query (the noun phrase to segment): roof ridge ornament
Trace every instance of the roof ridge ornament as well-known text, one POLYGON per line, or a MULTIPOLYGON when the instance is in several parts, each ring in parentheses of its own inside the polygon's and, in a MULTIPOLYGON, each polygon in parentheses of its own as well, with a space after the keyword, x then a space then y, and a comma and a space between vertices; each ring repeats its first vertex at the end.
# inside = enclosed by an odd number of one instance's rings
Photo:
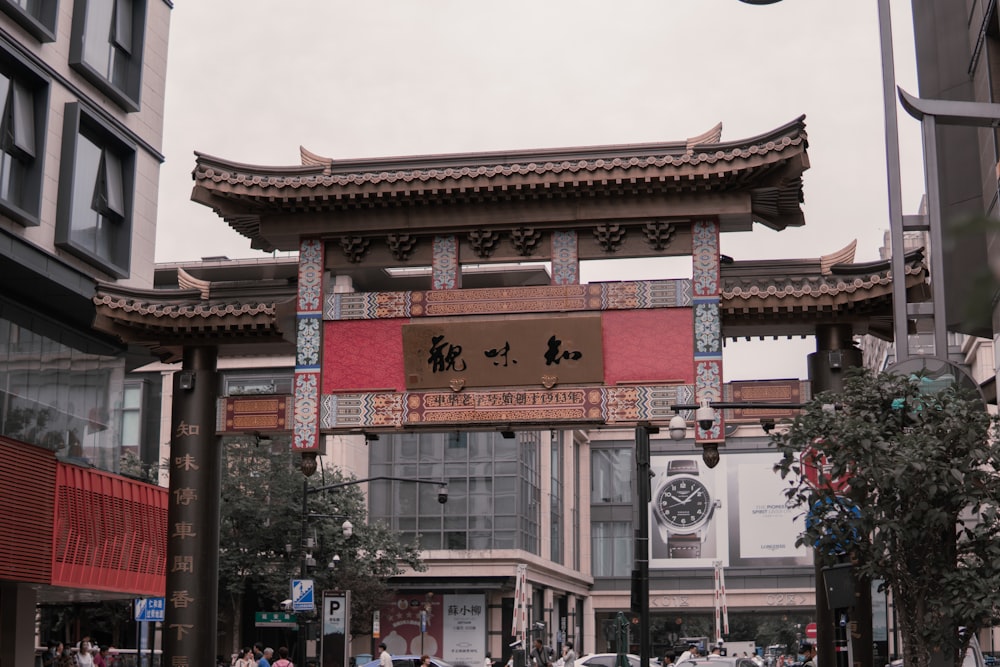
POLYGON ((300 145, 300 157, 303 166, 318 166, 324 168, 323 174, 328 177, 332 172, 333 159, 324 157, 312 152, 300 145))
POLYGON ((687 139, 686 142, 686 149, 688 154, 693 154, 695 146, 705 144, 717 144, 721 142, 722 128, 722 122, 718 122, 714 127, 703 133, 687 139))
POLYGON ((210 297, 211 281, 196 278, 182 268, 178 267, 177 274, 178 286, 182 289, 196 289, 200 291, 200 298, 207 301, 210 297))
POLYGON ((857 239, 855 239, 843 248, 834 252, 820 257, 821 275, 828 275, 832 274, 831 267, 842 264, 853 264, 855 260, 855 254, 857 243, 857 239))

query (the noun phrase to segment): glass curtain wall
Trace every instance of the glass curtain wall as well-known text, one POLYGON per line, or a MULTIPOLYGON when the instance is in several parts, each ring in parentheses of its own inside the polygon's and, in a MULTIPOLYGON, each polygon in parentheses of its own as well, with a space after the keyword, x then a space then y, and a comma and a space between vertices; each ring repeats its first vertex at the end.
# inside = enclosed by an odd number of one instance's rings
POLYGON ((135 435, 134 404, 139 397, 125 390, 125 363, 123 358, 86 353, 5 319, 0 319, 0 435, 52 450, 61 459, 118 473, 121 465, 123 433, 131 439, 135 435))
POLYGON ((523 432, 510 439, 494 432, 451 432, 386 434, 369 444, 369 473, 372 478, 381 476, 448 482, 448 504, 438 503, 438 487, 434 484, 378 480, 369 485, 370 516, 373 521, 382 521, 399 533, 402 539, 428 550, 519 549, 539 554, 540 494, 540 438, 536 432, 523 432))

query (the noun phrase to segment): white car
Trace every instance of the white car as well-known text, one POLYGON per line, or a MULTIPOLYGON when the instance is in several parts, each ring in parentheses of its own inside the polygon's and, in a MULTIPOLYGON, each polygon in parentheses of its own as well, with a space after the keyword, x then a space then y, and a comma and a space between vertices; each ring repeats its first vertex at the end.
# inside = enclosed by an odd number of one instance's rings
MULTIPOLYGON (((617 653, 596 653, 582 656, 575 661, 575 667, 617 667, 617 653)), ((627 654, 627 658, 629 662, 629 667, 640 667, 641 661, 640 656, 633 654, 627 654)), ((662 667, 659 659, 651 658, 648 667, 662 667)))

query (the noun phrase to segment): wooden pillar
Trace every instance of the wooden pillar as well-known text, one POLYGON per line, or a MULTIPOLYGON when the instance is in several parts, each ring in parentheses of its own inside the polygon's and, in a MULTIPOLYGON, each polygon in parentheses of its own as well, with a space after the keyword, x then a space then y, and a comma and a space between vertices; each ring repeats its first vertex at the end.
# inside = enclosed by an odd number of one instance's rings
MULTIPOLYGON (((714 220, 699 220, 692 225, 692 287, 694 314, 693 324, 695 376, 695 403, 722 401, 722 344, 720 306, 720 224, 714 220)), ((716 410, 716 420, 712 427, 706 430, 695 424, 695 439, 697 444, 724 443, 724 427, 722 410, 716 410)))
POLYGON ((170 469, 165 620, 163 626, 163 664, 178 667, 190 667, 215 664, 217 637, 219 517, 221 485, 221 449, 216 435, 217 367, 217 349, 211 345, 184 348, 182 369, 174 374, 171 424, 170 469))

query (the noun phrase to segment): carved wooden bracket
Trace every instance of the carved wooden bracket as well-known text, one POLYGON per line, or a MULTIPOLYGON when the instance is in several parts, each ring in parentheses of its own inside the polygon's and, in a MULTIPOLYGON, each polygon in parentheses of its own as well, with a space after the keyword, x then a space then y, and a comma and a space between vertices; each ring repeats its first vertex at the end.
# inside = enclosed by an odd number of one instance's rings
POLYGON ((646 236, 647 242, 652 249, 660 251, 666 248, 669 244, 676 230, 673 224, 661 221, 645 222, 644 231, 646 236))
POLYGON ((417 241, 416 237, 409 234, 390 233, 387 236, 386 242, 389 249, 394 258, 398 261, 407 261, 416 245, 417 241))
POLYGON ((604 250, 609 253, 614 253, 620 248, 626 234, 626 230, 622 225, 615 223, 598 225, 593 231, 594 237, 604 250))
POLYGON ((474 230, 469 232, 468 239, 470 245, 478 257, 482 259, 487 259, 494 253, 500 241, 500 237, 499 233, 489 230, 474 230))
POLYGON ((340 245, 347 259, 352 263, 359 263, 367 252, 370 242, 368 238, 357 236, 344 236, 339 239, 340 245))
POLYGON ((530 227, 520 227, 511 230, 511 241, 513 246, 518 254, 526 257, 532 255, 541 239, 541 233, 530 227))

